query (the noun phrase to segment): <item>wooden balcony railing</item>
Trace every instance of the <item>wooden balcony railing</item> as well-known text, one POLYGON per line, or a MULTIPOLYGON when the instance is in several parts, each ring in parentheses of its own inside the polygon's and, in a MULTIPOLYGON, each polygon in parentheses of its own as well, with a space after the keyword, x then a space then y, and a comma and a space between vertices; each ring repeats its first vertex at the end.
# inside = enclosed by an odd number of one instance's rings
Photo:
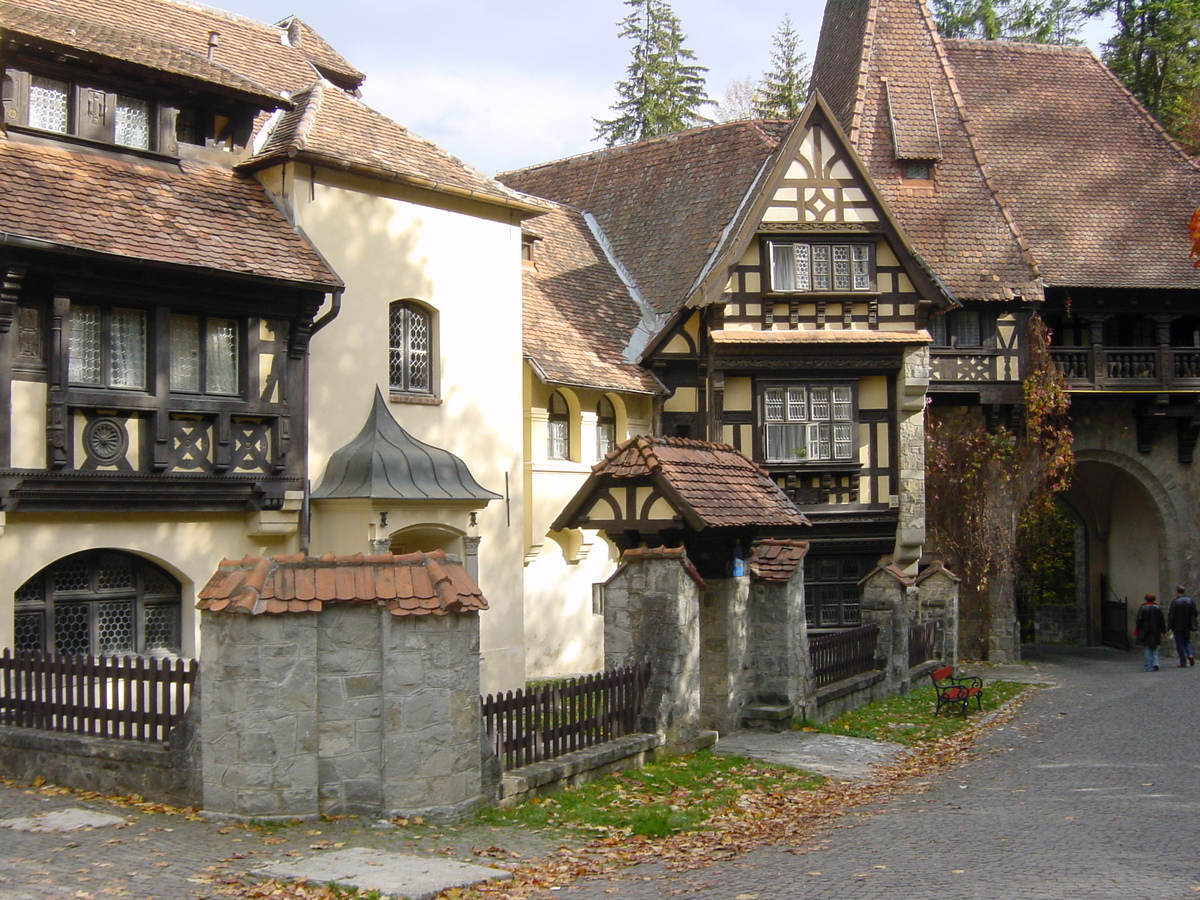
POLYGON ((1071 348, 1051 347, 1051 356, 1062 372, 1070 387, 1160 389, 1171 389, 1175 388, 1200 389, 1200 348, 1071 348))

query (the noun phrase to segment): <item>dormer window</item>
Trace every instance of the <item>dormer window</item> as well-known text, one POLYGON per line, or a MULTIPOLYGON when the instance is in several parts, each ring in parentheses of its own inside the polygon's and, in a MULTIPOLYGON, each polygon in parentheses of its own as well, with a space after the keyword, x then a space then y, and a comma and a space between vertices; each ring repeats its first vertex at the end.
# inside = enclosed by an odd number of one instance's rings
POLYGON ((771 288, 775 292, 837 292, 870 291, 874 289, 873 248, 871 244, 846 244, 807 242, 768 242, 771 288))
POLYGON ((933 162, 928 160, 907 160, 902 163, 903 169, 903 178, 907 181, 932 181, 933 177, 933 162))
POLYGON ((174 110, 162 108, 154 100, 125 93, 107 86, 11 69, 6 72, 4 104, 6 121, 13 125, 141 150, 166 150, 174 131, 174 110))

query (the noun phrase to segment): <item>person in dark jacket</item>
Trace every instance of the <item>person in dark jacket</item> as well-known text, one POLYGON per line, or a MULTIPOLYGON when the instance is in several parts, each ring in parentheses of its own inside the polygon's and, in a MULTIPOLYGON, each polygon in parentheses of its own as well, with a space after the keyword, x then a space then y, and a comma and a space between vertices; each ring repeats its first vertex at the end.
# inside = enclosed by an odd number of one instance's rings
POLYGON ((1197 629, 1197 610, 1195 602, 1187 595, 1185 587, 1181 585, 1174 590, 1176 595, 1170 605, 1167 618, 1168 627, 1172 632, 1177 650, 1179 667, 1194 666, 1194 657, 1191 633, 1197 629))
POLYGON ((1134 634, 1136 640, 1144 647, 1144 671, 1159 671, 1159 648, 1162 637, 1167 631, 1167 623, 1161 607, 1157 603, 1156 594, 1147 593, 1143 604, 1139 609, 1136 616, 1134 634))

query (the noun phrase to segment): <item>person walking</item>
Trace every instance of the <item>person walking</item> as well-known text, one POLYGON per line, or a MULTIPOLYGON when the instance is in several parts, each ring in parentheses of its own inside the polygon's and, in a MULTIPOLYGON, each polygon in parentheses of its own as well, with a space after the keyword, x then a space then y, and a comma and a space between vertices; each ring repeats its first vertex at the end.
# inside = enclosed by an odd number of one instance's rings
POLYGON ((1192 634, 1197 628, 1197 610, 1195 602, 1187 594, 1184 586, 1180 585, 1175 588, 1175 595, 1169 607, 1167 619, 1168 627, 1173 634, 1178 656, 1178 666, 1182 668, 1195 665, 1192 640, 1192 634))
POLYGON ((1136 614, 1134 634, 1135 640, 1143 646, 1145 671, 1159 671, 1159 648, 1162 637, 1167 630, 1167 623, 1161 607, 1157 603, 1156 594, 1147 593, 1143 603, 1136 614))

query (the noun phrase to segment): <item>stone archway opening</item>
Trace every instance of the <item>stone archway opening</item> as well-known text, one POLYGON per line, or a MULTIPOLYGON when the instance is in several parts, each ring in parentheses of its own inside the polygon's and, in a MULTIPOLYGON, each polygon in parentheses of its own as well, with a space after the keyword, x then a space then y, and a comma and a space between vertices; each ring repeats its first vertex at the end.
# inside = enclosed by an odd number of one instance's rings
POLYGON ((1132 629, 1132 618, 1143 595, 1148 592, 1161 593, 1171 577, 1164 570, 1164 557, 1167 549, 1164 533, 1163 514, 1150 490, 1125 468, 1104 461, 1082 460, 1077 464, 1072 485, 1061 497, 1078 519, 1082 536, 1083 560, 1079 568, 1078 586, 1086 614, 1086 639, 1089 644, 1101 643, 1101 604, 1105 601, 1127 601, 1128 617, 1125 631, 1132 629))

